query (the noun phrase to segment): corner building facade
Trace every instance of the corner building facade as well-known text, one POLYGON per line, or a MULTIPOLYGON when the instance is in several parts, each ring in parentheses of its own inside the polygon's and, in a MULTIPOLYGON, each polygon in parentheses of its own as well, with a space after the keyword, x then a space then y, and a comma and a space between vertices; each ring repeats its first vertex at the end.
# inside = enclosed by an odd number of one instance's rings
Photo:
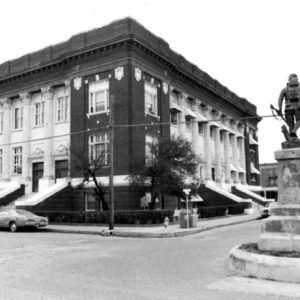
MULTIPOLYGON (((255 106, 243 98, 239 97, 171 49, 165 41, 154 35, 133 19, 127 18, 98 29, 73 36, 67 41, 24 56, 0 65, 0 201, 16 200, 18 206, 39 210, 97 210, 91 182, 80 189, 75 188, 83 179, 82 171, 76 168, 79 162, 78 154, 83 153, 92 158, 100 154, 107 165, 97 175, 104 186, 108 186, 109 166, 109 140, 108 127, 110 115, 113 110, 114 130, 114 180, 116 209, 139 209, 147 188, 131 186, 126 177, 147 164, 147 144, 172 135, 186 137, 192 144, 193 149, 200 157, 197 175, 203 184, 230 193, 232 186, 240 185, 246 187, 259 184, 257 126, 260 119, 257 115, 255 106)), ((176 202, 170 200, 165 203, 165 208, 176 208, 176 202)))

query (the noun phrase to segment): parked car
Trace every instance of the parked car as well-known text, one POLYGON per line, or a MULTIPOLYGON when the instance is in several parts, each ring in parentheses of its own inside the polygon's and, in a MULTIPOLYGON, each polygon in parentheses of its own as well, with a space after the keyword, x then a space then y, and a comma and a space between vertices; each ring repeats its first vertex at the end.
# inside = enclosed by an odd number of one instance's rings
POLYGON ((268 202, 264 207, 260 209, 260 216, 263 218, 269 217, 270 215, 270 209, 272 206, 274 202, 268 202))
POLYGON ((1 210, 0 213, 0 227, 5 228, 9 228, 11 232, 15 232, 20 227, 34 227, 32 228, 44 227, 48 225, 48 218, 36 215, 31 212, 25 210, 17 209, 9 209, 5 210, 1 210))

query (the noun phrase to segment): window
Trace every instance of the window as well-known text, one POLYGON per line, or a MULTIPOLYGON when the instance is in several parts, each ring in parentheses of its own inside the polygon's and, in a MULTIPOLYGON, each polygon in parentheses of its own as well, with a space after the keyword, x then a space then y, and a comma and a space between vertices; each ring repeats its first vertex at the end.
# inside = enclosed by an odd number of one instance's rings
POLYGON ((2 149, 0 149, 0 174, 2 174, 2 170, 3 162, 2 154, 2 152, 3 154, 2 149))
POLYGON ((192 131, 192 124, 193 126, 192 118, 189 116, 187 116, 185 117, 186 121, 186 130, 191 131, 192 131))
POLYGON ((199 122, 198 123, 198 133, 199 135, 203 135, 204 133, 204 127, 203 123, 199 122))
POLYGON ((4 132, 3 131, 3 125, 4 115, 4 111, 2 110, 0 110, 0 133, 4 132))
POLYGON ((220 142, 224 142, 224 132, 222 131, 220 131, 220 142))
POLYGON ((91 163, 93 161, 94 161, 102 165, 107 165, 109 162, 109 145, 108 134, 106 133, 103 133, 99 134, 90 136, 89 141, 89 151, 90 155, 89 155, 91 163))
POLYGON ((23 108, 21 107, 16 107, 14 110, 14 129, 21 129, 23 126, 23 108))
POLYGON ((38 102, 34 103, 34 126, 40 126, 44 124, 45 106, 45 102, 43 101, 38 102))
POLYGON ((89 84, 89 113, 94 114, 92 113, 97 113, 104 112, 108 110, 109 110, 109 81, 107 80, 103 80, 99 81, 96 81, 89 84))
POLYGON ((85 196, 85 211, 95 211, 96 209, 96 200, 94 194, 90 193, 86 193, 85 196))
POLYGON ((156 156, 154 152, 153 154, 153 146, 158 145, 158 136, 146 135, 145 139, 145 150, 146 162, 146 166, 150 166, 153 165, 154 161, 156 160, 156 156))
POLYGON ((215 167, 211 168, 211 172, 212 180, 215 181, 215 168, 213 168, 215 167))
POLYGON ((157 88, 155 85, 148 82, 145 82, 144 89, 145 87, 145 113, 154 115, 158 115, 157 104, 157 88))
POLYGON ((215 139, 216 135, 216 131, 215 127, 210 127, 210 137, 211 139, 215 139))
POLYGON ((13 148, 13 174, 22 174, 22 147, 15 147, 17 148, 13 148))
POLYGON ((178 123, 178 112, 173 110, 172 110, 170 114, 170 120, 172 125, 177 125, 178 123))
POLYGON ((65 97, 58 97, 56 100, 56 122, 64 122, 68 120, 68 107, 69 97, 67 96, 63 96, 65 97))

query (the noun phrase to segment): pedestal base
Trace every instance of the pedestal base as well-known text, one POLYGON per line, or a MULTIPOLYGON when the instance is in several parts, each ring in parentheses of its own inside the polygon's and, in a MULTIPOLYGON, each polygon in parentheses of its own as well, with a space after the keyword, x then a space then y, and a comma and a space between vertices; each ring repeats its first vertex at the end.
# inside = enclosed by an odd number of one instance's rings
POLYGON ((279 251, 283 252, 287 252, 300 251, 300 205, 278 205, 269 211, 272 216, 268 219, 266 219, 262 225, 260 239, 258 246, 260 250, 279 251))

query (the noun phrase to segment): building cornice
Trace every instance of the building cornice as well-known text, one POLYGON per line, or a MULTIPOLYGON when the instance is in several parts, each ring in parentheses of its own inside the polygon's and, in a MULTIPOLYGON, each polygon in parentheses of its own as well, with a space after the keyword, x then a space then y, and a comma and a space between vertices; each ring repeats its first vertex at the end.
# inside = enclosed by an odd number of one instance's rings
POLYGON ((244 112, 248 115, 257 116, 258 122, 261 118, 256 115, 256 107, 245 99, 238 96, 193 64, 189 62, 182 56, 171 50, 167 42, 153 34, 137 22, 129 17, 95 30, 79 34, 72 37, 67 41, 21 57, 21 58, 6 62, 0 65, 0 88, 6 84, 31 76, 76 63, 87 57, 107 52, 113 49, 119 48, 125 45, 133 46, 140 49, 166 66, 174 74, 190 82, 199 88, 220 98, 225 100, 244 112))

